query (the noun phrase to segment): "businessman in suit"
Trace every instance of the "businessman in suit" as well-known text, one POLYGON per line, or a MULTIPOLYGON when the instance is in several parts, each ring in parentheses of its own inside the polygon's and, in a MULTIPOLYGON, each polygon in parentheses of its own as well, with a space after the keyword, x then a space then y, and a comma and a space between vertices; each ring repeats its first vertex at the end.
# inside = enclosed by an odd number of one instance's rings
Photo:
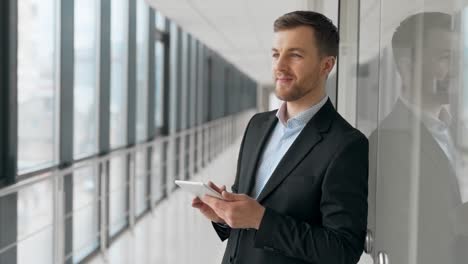
POLYGON ((255 114, 248 124, 243 137, 238 158, 236 178, 230 193, 225 187, 211 186, 222 193, 223 199, 206 196, 192 200, 192 206, 198 209, 211 221, 221 240, 229 239, 222 263, 253 264, 297 264, 301 263, 340 264, 357 263, 363 250, 367 220, 368 164, 368 142, 364 135, 347 123, 335 110, 325 91, 326 80, 335 63, 338 50, 339 35, 336 28, 329 19, 318 13, 306 11, 297 11, 280 16, 274 23, 274 40, 272 52, 272 66, 276 96, 285 102, 278 110, 255 114))

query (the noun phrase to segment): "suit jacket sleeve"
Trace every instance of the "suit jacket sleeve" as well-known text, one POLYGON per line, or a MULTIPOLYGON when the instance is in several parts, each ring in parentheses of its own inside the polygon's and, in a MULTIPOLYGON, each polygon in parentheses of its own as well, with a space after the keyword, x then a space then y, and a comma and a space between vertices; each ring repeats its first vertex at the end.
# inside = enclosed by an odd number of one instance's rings
POLYGON ((348 139, 334 156, 325 173, 321 187, 322 193, 320 204, 320 212, 322 216, 322 225, 313 225, 276 212, 272 209, 266 208, 264 216, 255 237, 255 247, 275 251, 280 254, 300 259, 306 262, 315 263, 340 264, 357 263, 363 250, 367 221, 368 168, 368 141, 359 131, 355 131, 350 135, 345 135, 348 139))
MULTIPOLYGON (((247 132, 250 125, 255 116, 255 114, 250 120, 244 132, 243 138, 241 142, 240 150, 238 156, 237 164, 235 181, 231 188, 232 192, 234 193, 238 193, 238 188, 241 164, 243 148, 244 148, 244 143, 247 132)), ((222 241, 226 240, 230 235, 231 229, 228 225, 212 222, 214 228, 218 235, 222 241)))

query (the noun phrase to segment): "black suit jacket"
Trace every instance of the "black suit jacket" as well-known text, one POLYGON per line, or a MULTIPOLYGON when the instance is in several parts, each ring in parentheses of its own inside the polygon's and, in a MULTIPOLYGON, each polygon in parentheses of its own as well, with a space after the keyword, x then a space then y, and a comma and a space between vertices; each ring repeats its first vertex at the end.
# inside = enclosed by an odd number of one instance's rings
MULTIPOLYGON (((229 239, 222 263, 253 264, 297 264, 301 263, 332 264, 345 264, 357 263, 363 250, 367 221, 368 167, 368 141, 365 136, 346 122, 335 110, 332 104, 329 100, 307 124, 281 160, 257 200, 266 208, 259 230, 251 229, 233 229, 213 223, 213 226, 222 240, 229 239)), ((235 183, 232 187, 233 192, 249 194, 253 187, 260 156, 273 129, 278 121, 275 115, 277 110, 254 115, 246 128, 239 153, 235 183)))

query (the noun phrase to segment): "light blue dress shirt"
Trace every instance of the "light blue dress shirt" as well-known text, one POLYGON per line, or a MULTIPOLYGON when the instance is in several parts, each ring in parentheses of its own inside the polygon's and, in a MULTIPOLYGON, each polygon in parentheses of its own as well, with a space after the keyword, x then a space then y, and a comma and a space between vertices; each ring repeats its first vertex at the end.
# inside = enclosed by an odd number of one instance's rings
POLYGON ((266 184, 282 158, 298 136, 304 127, 328 100, 328 96, 325 96, 321 101, 310 108, 298 114, 294 117, 287 119, 287 106, 285 102, 281 105, 276 114, 277 118, 279 119, 264 149, 259 165, 256 176, 254 188, 252 192, 252 197, 257 199, 266 184))

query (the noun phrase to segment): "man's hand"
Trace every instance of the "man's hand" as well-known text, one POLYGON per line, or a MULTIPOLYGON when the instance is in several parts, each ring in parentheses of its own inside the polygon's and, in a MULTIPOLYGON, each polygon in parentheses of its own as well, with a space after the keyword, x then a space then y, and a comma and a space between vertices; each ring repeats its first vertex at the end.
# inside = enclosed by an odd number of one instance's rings
POLYGON ((258 230, 265 211, 265 208, 259 204, 256 200, 244 194, 238 194, 230 193, 226 191, 222 191, 223 200, 211 196, 205 195, 201 200, 207 205, 232 228, 254 228, 258 230))
MULTIPOLYGON (((199 209, 199 210, 205 217, 214 222, 224 224, 226 223, 222 218, 215 213, 213 209, 212 209, 199 198, 195 197, 192 201, 192 207, 195 208, 199 209)), ((224 185, 220 187, 216 186, 215 184, 210 181, 208 184, 211 188, 220 193, 221 193, 227 189, 224 185)))

